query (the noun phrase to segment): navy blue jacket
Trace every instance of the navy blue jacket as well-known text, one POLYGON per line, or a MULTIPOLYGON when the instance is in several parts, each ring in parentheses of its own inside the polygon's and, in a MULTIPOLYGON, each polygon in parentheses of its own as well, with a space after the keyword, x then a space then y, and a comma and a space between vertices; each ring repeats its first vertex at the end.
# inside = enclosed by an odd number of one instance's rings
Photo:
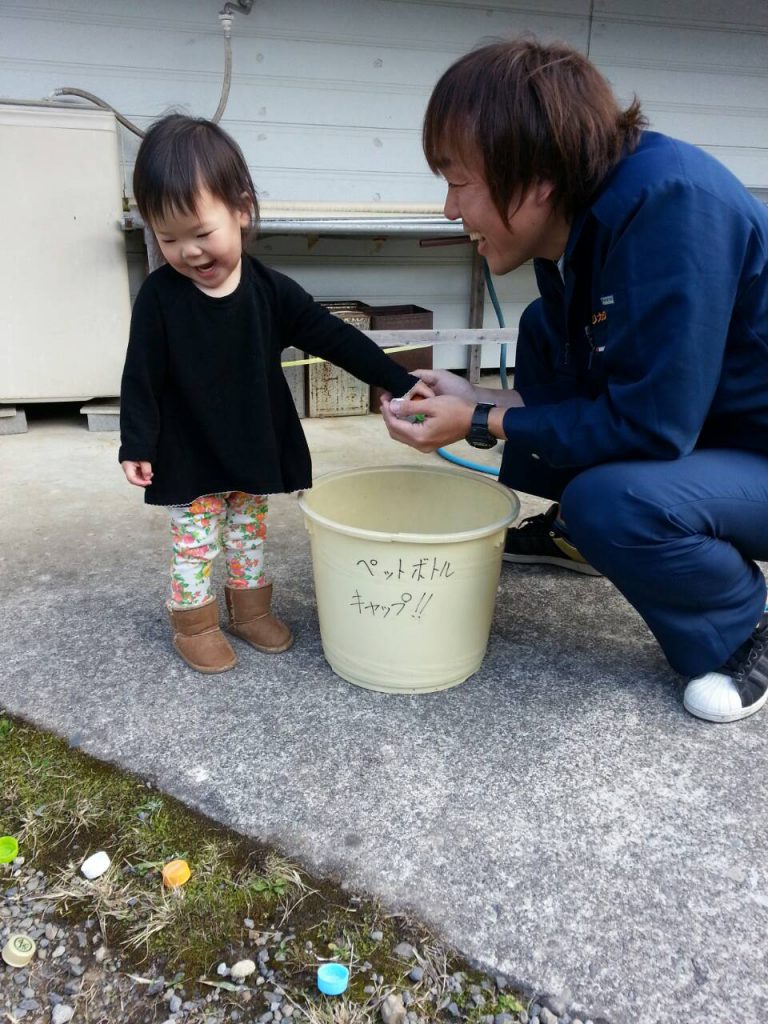
POLYGON ((724 166, 698 148, 653 132, 644 132, 636 150, 623 158, 604 183, 591 205, 574 220, 565 252, 563 281, 554 262, 534 260, 541 296, 537 319, 542 324, 540 344, 551 348, 552 386, 521 388, 526 407, 507 410, 503 421, 508 444, 555 467, 583 467, 624 459, 675 459, 699 447, 728 447, 768 452, 768 212, 724 166))

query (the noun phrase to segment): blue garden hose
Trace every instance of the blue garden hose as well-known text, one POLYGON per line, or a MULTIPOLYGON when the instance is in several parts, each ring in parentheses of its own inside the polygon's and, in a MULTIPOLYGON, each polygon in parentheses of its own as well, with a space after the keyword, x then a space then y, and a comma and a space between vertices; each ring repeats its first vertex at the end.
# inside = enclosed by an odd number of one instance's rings
MULTIPOLYGON (((446 460, 459 466, 498 477, 499 470, 463 458, 452 453, 445 448, 437 448, 437 454, 446 460)), ((482 262, 485 283, 495 311, 499 327, 504 328, 506 324, 491 277, 487 262, 484 258, 482 262)), ((509 389, 506 366, 507 346, 504 342, 500 347, 500 363, 499 370, 502 389, 509 389)))
POLYGON ((498 478, 499 470, 494 468, 470 461, 452 453, 445 448, 437 448, 437 454, 446 460, 456 465, 476 471, 486 473, 498 478))

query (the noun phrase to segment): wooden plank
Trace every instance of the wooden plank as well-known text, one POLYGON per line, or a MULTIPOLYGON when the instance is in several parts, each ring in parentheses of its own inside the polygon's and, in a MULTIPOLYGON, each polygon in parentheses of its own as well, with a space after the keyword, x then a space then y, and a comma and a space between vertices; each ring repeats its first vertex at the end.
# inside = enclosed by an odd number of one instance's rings
POLYGON ((492 344, 515 344, 518 334, 518 328, 508 328, 454 329, 444 329, 401 331, 362 331, 382 348, 396 347, 402 345, 439 345, 446 344, 469 345, 492 344))
MULTIPOLYGON (((485 284, 483 264, 483 258, 479 255, 477 245, 473 243, 472 248, 469 307, 469 326, 472 330, 482 328, 484 317, 485 291, 485 284)), ((481 345, 473 344, 468 348, 466 368, 468 380, 474 384, 479 383, 481 370, 481 345)))

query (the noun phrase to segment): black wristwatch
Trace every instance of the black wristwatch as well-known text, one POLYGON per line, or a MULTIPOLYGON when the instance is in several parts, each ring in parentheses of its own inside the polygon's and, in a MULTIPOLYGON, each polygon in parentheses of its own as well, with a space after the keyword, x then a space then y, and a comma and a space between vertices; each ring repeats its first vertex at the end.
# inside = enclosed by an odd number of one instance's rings
POLYGON ((469 431, 466 437, 467 442, 474 447, 481 449, 489 449, 497 445, 497 438, 488 430, 488 422, 490 410, 496 407, 491 403, 478 403, 474 410, 469 431))

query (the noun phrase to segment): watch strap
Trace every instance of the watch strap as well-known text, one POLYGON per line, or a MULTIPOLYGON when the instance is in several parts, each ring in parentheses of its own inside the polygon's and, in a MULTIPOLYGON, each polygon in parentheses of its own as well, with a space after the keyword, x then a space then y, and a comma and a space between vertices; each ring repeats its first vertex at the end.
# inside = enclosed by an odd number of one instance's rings
POLYGON ((499 440, 490 432, 488 425, 490 410, 496 407, 493 403, 478 403, 473 412, 469 431, 466 437, 467 442, 474 447, 487 449, 495 446, 499 440))
POLYGON ((490 410, 496 407, 494 403, 478 403, 475 407, 472 417, 470 430, 476 429, 488 431, 488 425, 490 410))

